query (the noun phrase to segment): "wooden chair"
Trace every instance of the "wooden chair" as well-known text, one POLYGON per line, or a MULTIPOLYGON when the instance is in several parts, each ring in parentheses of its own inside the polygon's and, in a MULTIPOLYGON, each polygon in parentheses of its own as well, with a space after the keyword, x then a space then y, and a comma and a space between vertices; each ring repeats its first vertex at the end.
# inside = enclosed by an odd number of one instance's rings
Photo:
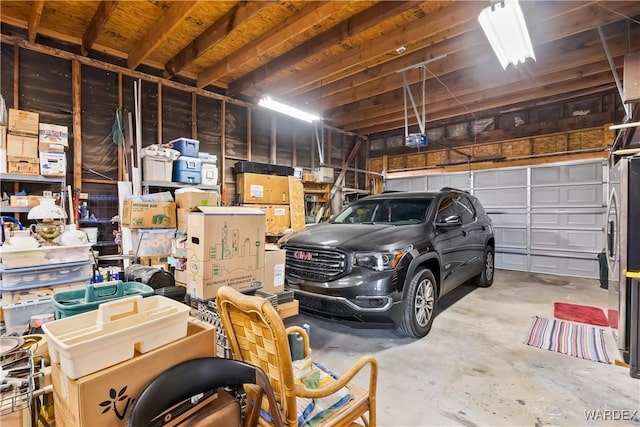
POLYGON ((218 291, 217 298, 218 311, 231 348, 233 357, 261 368, 268 377, 285 424, 290 427, 298 427, 296 398, 317 398, 331 395, 346 386, 353 396, 351 400, 319 423, 318 426, 356 426, 359 419, 366 426, 376 427, 376 405, 377 361, 370 355, 363 356, 344 373, 339 379, 317 389, 310 389, 295 382, 291 356, 287 334, 295 332, 303 337, 303 354, 306 358, 309 353, 309 339, 304 329, 298 326, 284 327, 284 323, 271 303, 261 297, 245 295, 225 285, 218 291), (351 382, 354 377, 369 364, 369 383, 366 389, 351 382))

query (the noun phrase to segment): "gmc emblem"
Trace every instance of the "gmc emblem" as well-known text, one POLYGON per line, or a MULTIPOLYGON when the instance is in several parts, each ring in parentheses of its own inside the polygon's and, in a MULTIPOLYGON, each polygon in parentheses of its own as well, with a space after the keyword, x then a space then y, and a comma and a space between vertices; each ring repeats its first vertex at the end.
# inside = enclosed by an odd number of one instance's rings
POLYGON ((294 251, 293 253, 293 257, 297 259, 303 260, 307 260, 308 261, 313 259, 313 255, 315 255, 311 252, 303 251, 294 251))

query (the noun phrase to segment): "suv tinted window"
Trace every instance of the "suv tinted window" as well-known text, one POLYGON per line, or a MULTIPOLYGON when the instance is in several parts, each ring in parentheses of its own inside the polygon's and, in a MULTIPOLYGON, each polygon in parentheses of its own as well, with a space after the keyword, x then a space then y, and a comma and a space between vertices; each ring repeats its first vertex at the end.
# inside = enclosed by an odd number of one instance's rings
POLYGON ((379 199, 377 200, 362 200, 346 208, 335 217, 331 222, 336 223, 354 224, 363 223, 390 223, 396 225, 416 224, 424 221, 429 206, 430 206, 432 199, 379 199))
POLYGON ((457 199, 457 205, 460 213, 459 214, 462 220, 462 223, 465 224, 472 222, 475 216, 475 212, 473 207, 471 203, 467 198, 463 196, 459 196, 457 199))
POLYGON ((440 201, 436 218, 436 222, 442 222, 448 217, 455 215, 459 215, 454 198, 451 196, 446 196, 440 201))

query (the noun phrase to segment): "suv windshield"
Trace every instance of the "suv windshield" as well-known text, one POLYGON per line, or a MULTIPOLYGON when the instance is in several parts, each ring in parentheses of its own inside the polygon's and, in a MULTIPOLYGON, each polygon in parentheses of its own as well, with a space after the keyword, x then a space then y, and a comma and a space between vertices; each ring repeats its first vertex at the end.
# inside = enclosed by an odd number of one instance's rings
POLYGON ((354 204, 347 207, 333 218, 330 222, 341 224, 363 224, 384 223, 396 225, 404 225, 420 223, 424 221, 432 199, 380 199, 376 200, 361 200, 354 204))

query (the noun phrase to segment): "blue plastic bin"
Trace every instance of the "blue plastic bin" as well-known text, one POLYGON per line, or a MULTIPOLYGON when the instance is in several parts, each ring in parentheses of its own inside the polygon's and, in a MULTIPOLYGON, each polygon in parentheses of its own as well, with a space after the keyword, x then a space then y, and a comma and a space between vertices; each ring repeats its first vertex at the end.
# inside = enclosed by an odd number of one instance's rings
POLYGON ((173 182, 192 184, 201 184, 201 173, 202 163, 201 159, 197 158, 181 156, 176 160, 174 161, 173 168, 173 182))
POLYGON ((59 319, 98 309, 99 304, 130 296, 139 295, 146 297, 150 296, 154 294, 154 289, 147 285, 137 282, 125 282, 119 281, 113 281, 93 284, 89 284, 85 290, 77 290, 65 292, 60 292, 53 295, 53 303, 55 311, 55 318, 59 319))
POLYGON ((198 157, 199 153, 199 141, 197 140, 182 137, 171 141, 170 142, 171 148, 180 152, 181 156, 192 157, 198 157))

